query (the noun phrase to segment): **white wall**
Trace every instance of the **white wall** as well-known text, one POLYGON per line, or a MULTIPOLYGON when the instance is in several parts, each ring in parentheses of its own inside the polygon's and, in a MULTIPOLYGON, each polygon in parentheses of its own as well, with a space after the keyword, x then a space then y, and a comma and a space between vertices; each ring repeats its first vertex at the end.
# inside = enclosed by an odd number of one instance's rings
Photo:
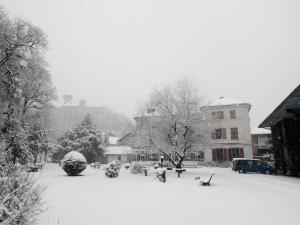
MULTIPOLYGON (((211 139, 212 148, 244 148, 244 156, 251 158, 253 157, 252 148, 251 138, 250 121, 249 112, 250 108, 250 104, 235 104, 233 105, 224 105, 212 106, 206 107, 207 112, 210 117, 213 112, 223 111, 224 115, 224 119, 212 118, 211 123, 211 131, 221 128, 226 128, 226 139, 211 139), (231 135, 230 128, 238 128, 238 140, 231 140, 231 135), (236 119, 230 119, 230 111, 236 111, 236 119)), ((208 155, 212 153, 207 150, 206 154, 208 158, 204 160, 207 161, 212 160, 212 156, 208 155)))

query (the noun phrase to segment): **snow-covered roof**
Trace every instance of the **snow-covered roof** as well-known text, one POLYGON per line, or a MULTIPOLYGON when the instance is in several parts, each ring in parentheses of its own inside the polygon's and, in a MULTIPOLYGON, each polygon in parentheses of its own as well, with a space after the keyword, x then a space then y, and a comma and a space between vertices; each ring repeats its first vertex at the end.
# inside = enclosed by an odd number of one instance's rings
POLYGON ((251 134, 271 134, 271 131, 267 129, 261 128, 256 128, 258 127, 254 128, 251 130, 251 134))
POLYGON ((116 145, 119 139, 119 137, 109 136, 108 139, 108 143, 112 145, 116 145))
POLYGON ((219 99, 215 101, 208 105, 213 106, 228 105, 244 104, 250 104, 242 101, 241 101, 233 99, 221 97, 219 99))
POLYGON ((132 153, 131 147, 125 146, 109 146, 105 148, 106 152, 105 150, 105 154, 114 155, 128 154, 132 153))

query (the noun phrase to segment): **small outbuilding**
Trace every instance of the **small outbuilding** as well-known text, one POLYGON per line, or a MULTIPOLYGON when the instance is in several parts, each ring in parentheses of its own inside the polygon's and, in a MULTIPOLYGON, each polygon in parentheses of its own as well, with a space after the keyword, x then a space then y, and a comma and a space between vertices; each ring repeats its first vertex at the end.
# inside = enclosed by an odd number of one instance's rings
POLYGON ((131 147, 125 146, 109 146, 105 148, 105 157, 107 162, 110 162, 116 160, 123 162, 127 162, 131 160, 132 154, 132 152, 131 147))
POLYGON ((265 119, 259 126, 261 128, 266 128, 271 129, 272 133, 272 139, 274 152, 275 164, 276 169, 288 175, 295 176, 300 176, 300 84, 266 119, 265 119))

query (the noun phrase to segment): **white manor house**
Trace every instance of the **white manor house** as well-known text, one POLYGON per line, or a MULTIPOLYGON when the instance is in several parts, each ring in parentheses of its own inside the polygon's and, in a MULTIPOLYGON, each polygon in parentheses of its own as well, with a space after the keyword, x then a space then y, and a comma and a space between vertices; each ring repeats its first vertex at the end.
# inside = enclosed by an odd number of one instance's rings
MULTIPOLYGON (((209 147, 194 149, 186 153, 185 161, 204 162, 221 162, 230 161, 234 158, 244 158, 242 157, 253 158, 252 150, 249 112, 251 107, 250 104, 231 99, 221 97, 221 98, 214 102, 202 108, 213 118, 210 125, 211 129, 211 138, 209 147)), ((137 134, 145 127, 143 117, 135 117, 136 125, 136 130, 126 135, 119 140, 116 146, 110 146, 107 153, 110 160, 133 161, 158 161, 162 153, 155 149, 150 147, 148 143, 142 140, 142 138, 137 134)))

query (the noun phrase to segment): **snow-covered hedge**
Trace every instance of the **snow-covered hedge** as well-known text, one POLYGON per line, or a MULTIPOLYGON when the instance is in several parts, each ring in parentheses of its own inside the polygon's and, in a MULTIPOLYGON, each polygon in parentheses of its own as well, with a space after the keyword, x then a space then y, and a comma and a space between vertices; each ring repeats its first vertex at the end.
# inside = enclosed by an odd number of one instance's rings
POLYGON ((118 176, 119 174, 120 168, 121 170, 121 166, 120 162, 116 161, 113 161, 109 163, 105 166, 104 171, 105 169, 105 175, 110 178, 114 178, 118 176))
POLYGON ((87 166, 87 162, 84 156, 80 153, 75 151, 71 151, 65 155, 62 161, 62 167, 65 172, 70 176, 76 176, 80 174, 81 172, 85 170, 87 166))
POLYGON ((35 224, 36 219, 38 214, 42 212, 42 203, 41 194, 44 188, 37 183, 37 178, 31 173, 27 173, 23 167, 14 165, 10 165, 0 164, 0 224, 7 225, 28 225, 35 224))
POLYGON ((139 163, 133 163, 130 168, 130 172, 133 174, 136 174, 143 173, 145 169, 145 167, 139 163))

